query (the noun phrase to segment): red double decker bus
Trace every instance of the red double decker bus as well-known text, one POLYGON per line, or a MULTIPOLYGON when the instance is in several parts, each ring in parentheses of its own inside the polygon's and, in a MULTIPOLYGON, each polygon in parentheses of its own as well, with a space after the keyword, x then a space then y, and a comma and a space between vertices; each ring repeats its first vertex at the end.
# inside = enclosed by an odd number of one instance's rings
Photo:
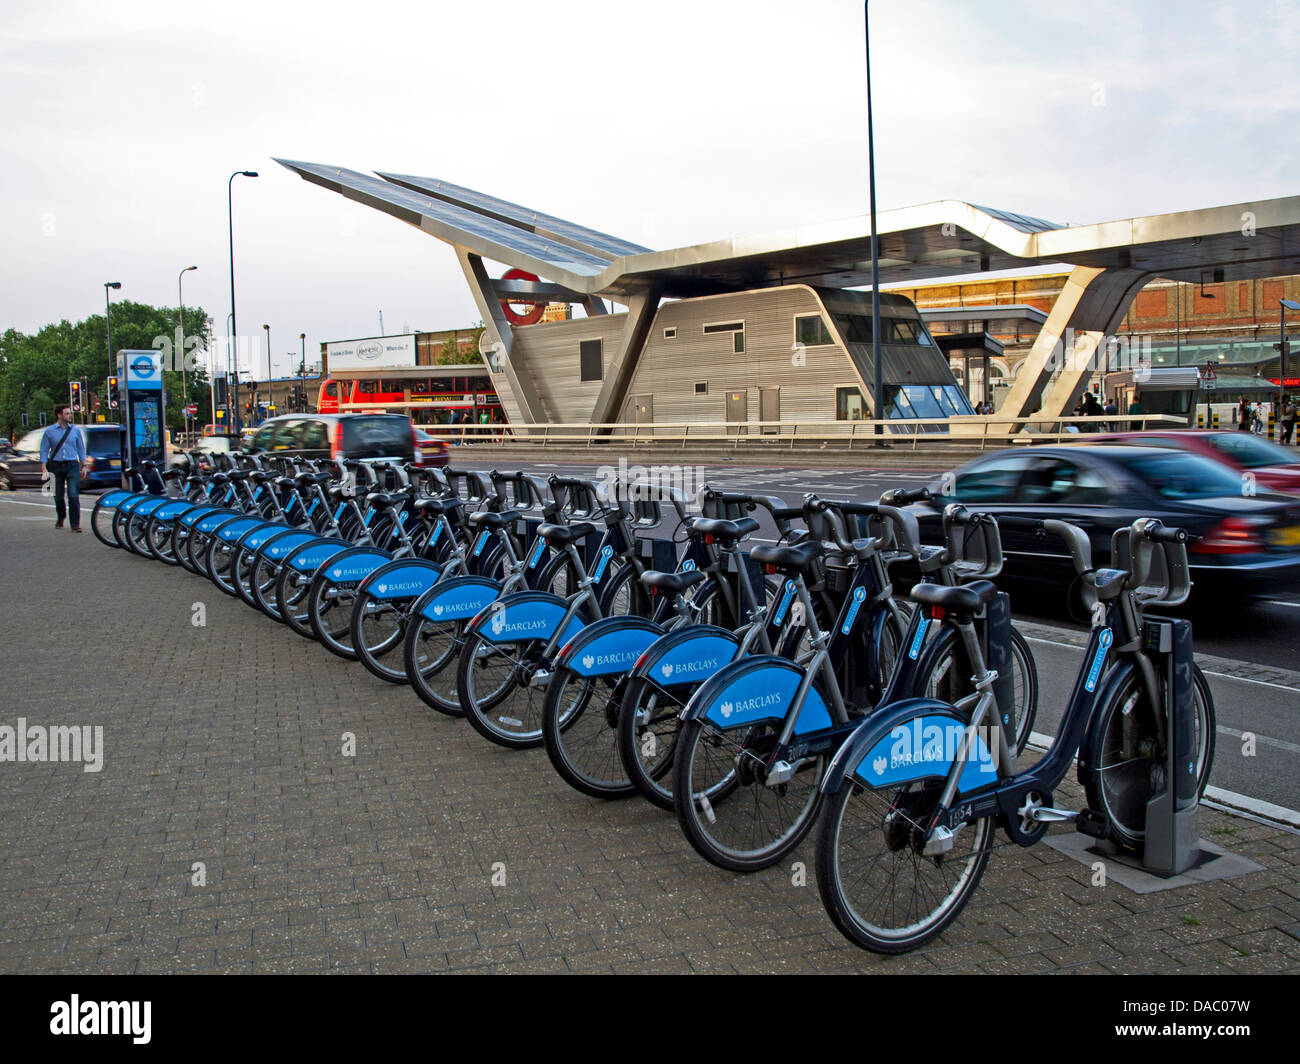
POLYGON ((416 424, 440 424, 448 421, 452 412, 457 412, 459 420, 479 421, 485 410, 493 422, 505 421, 499 397, 485 367, 470 365, 428 366, 388 371, 381 377, 330 376, 321 382, 318 394, 318 411, 322 413, 340 413, 384 410, 409 413, 416 424))

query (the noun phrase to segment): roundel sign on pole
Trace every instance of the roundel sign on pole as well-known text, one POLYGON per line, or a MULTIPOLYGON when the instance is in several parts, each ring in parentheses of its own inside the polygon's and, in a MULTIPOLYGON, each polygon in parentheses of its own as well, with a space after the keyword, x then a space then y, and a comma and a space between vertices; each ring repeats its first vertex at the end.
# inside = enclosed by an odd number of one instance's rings
MULTIPOLYGON (((539 301, 517 298, 513 300, 505 299, 500 300, 504 314, 510 323, 517 326, 534 324, 540 321, 545 311, 546 300, 539 301), (521 311, 514 309, 516 305, 526 309, 521 311)), ((520 280, 536 282, 540 279, 535 275, 517 268, 512 268, 502 275, 502 280, 520 280)))

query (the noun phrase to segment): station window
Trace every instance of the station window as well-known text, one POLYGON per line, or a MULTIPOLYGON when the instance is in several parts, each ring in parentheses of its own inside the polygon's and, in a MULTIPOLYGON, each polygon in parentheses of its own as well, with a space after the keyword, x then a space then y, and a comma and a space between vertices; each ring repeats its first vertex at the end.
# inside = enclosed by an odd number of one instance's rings
POLYGON ((580 345, 580 380, 584 382, 601 380, 603 376, 602 355, 603 341, 599 339, 582 341, 580 345))
POLYGON ((694 393, 698 395, 707 394, 708 390, 708 386, 707 381, 703 382, 696 382, 694 385, 694 393))
POLYGON ((795 316, 794 320, 795 330, 794 341, 808 347, 812 346, 829 345, 836 343, 820 314, 795 316))
POLYGON ((739 321, 708 323, 703 325, 703 331, 704 335, 724 333, 731 333, 733 337, 733 352, 738 353, 743 353, 745 349, 744 332, 744 321, 739 321))
POLYGON ((867 416, 866 407, 860 389, 856 387, 838 387, 836 391, 836 420, 864 420, 867 416))
POLYGON ((663 336, 665 340, 675 338, 677 332, 676 327, 668 327, 663 330, 663 336))

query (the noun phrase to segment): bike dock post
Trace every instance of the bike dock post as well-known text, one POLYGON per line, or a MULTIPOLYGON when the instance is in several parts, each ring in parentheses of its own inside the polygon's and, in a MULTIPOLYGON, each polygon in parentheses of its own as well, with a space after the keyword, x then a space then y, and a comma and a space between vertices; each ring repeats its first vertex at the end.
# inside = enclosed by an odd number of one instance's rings
POLYGON ((1200 857, 1197 817, 1198 802, 1197 785, 1192 626, 1187 620, 1147 617, 1142 635, 1147 649, 1159 655, 1164 670, 1166 719, 1169 730, 1166 742, 1166 785, 1165 790, 1148 801, 1142 867, 1158 875, 1177 875, 1196 865, 1200 857))

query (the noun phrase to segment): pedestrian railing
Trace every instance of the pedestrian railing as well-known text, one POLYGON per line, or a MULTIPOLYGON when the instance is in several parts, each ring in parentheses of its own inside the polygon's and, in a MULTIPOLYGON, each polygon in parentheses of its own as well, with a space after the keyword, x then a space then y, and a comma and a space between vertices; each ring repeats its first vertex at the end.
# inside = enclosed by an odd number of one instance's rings
POLYGON ((1090 433, 1168 426, 1187 427, 1186 418, 1164 414, 1152 415, 1040 417, 979 416, 956 419, 935 418, 837 421, 656 422, 652 423, 553 423, 425 426, 427 431, 457 443, 488 445, 526 444, 555 447, 650 446, 678 445, 683 451, 692 445, 721 445, 735 450, 767 447, 793 450, 800 445, 834 445, 850 450, 884 444, 916 450, 928 445, 1004 446, 1080 440, 1090 433))

